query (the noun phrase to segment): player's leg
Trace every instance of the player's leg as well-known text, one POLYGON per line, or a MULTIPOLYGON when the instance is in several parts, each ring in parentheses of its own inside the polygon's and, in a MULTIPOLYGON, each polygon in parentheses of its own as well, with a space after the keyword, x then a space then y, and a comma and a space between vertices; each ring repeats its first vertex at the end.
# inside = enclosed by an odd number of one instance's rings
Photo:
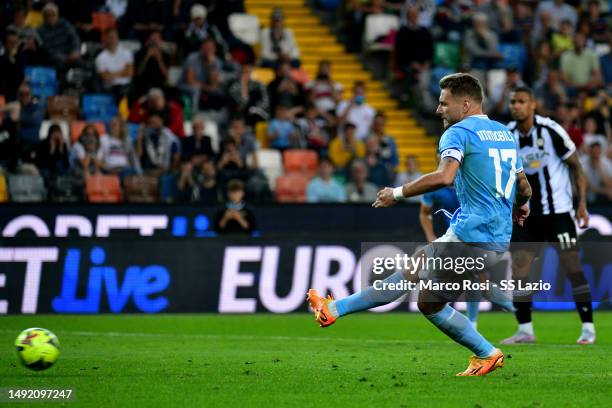
MULTIPOLYGON (((337 318, 353 313, 370 309, 382 305, 390 303, 397 300, 405 294, 405 290, 376 289, 372 286, 342 299, 334 300, 330 297, 324 299, 314 288, 308 291, 308 301, 315 314, 315 318, 319 323, 321 327, 326 327, 334 323, 337 318)), ((417 278, 416 274, 413 276, 409 274, 405 275, 402 271, 396 271, 381 282, 380 288, 384 288, 395 287, 403 281, 417 278)))
POLYGON ((476 300, 471 300, 465 299, 467 300, 466 305, 466 315, 468 319, 474 328, 477 328, 478 311, 479 309, 480 301, 476 300))
POLYGON ((503 366, 504 358, 503 354, 484 338, 472 325, 467 317, 457 311, 444 301, 436 301, 437 295, 430 291, 422 290, 419 294, 418 308, 428 320, 449 337, 470 350, 474 353, 467 370, 458 374, 467 376, 478 375, 484 375, 497 368, 503 366))
MULTIPOLYGON (((515 316, 518 323, 518 331, 512 336, 501 341, 501 344, 532 343, 536 341, 532 321, 532 293, 526 293, 524 294, 515 294, 514 299, 515 316)), ((522 249, 513 251, 512 256, 512 279, 515 281, 521 280, 528 281, 532 262, 535 256, 535 253, 522 249)))
POLYGON ((565 266, 568 280, 571 282, 573 298, 576 305, 576 309, 582 322, 582 329, 581 334, 577 341, 580 344, 593 344, 596 338, 593 317, 591 290, 581 266, 577 249, 569 251, 563 251, 559 253, 560 260, 560 264, 565 266))
POLYGON ((571 213, 555 214, 552 218, 554 222, 554 231, 548 239, 552 242, 558 242, 557 247, 559 255, 559 265, 562 265, 567 277, 571 284, 572 288, 573 298, 582 323, 582 331, 580 336, 577 341, 580 344, 591 344, 595 342, 595 329, 593 321, 593 315, 591 294, 591 290, 586 278, 579 258, 576 227, 571 213))

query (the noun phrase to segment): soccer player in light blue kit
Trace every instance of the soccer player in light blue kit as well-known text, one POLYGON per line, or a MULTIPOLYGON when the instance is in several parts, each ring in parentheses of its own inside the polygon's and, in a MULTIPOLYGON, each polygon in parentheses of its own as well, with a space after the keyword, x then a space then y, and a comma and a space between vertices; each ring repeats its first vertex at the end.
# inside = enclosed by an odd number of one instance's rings
MULTIPOLYGON (((403 186, 381 189, 373 206, 379 208, 391 206, 401 198, 419 195, 454 183, 460 205, 453 215, 449 228, 444 235, 429 245, 434 253, 436 243, 464 243, 499 257, 509 246, 513 220, 522 225, 529 213, 527 203, 531 195, 531 189, 523 171, 517 141, 503 124, 490 120, 482 111, 483 92, 479 81, 469 74, 459 73, 446 76, 440 80, 441 91, 437 113, 443 120, 445 131, 440 140, 439 149, 441 160, 437 170, 403 186)), ((492 345, 473 327, 465 316, 455 310, 436 292, 421 289, 418 300, 418 307, 428 320, 448 336, 474 353, 466 370, 457 374, 463 376, 483 376, 504 364, 504 354, 492 345)), ((397 291, 382 291, 369 288, 342 299, 323 298, 315 289, 308 290, 308 301, 315 314, 316 321, 323 327, 331 326, 338 318, 348 314, 369 309, 396 300, 404 294, 397 291)), ((397 271, 384 280, 380 287, 388 287, 393 283, 414 279, 403 271, 397 271)))

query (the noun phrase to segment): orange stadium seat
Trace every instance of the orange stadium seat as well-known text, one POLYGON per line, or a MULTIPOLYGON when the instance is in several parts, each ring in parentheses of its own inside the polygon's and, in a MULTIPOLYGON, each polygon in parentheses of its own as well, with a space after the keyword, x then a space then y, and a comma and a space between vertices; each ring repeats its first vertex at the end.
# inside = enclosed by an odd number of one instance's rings
POLYGON ((318 157, 315 151, 304 149, 288 149, 283 152, 283 157, 285 173, 289 173, 296 172, 311 176, 316 173, 318 166, 318 157))
POLYGON ((302 174, 295 173, 288 175, 277 177, 276 181, 275 196, 277 202, 282 202, 287 203, 289 202, 302 203, 306 201, 306 190, 310 178, 302 174))
POLYGON ((101 12, 93 12, 92 15, 92 21, 94 29, 102 32, 109 28, 114 28, 116 24, 115 16, 111 13, 101 12))
POLYGON ((86 178, 86 190, 89 203, 90 202, 107 202, 114 203, 121 202, 122 198, 122 194, 119 177, 116 175, 91 175, 86 178))

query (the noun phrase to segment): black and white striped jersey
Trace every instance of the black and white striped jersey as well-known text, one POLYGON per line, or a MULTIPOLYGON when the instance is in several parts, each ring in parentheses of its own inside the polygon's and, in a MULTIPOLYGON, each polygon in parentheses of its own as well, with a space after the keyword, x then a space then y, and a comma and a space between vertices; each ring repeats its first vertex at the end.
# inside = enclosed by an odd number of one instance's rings
POLYGON ((527 135, 522 135, 515 121, 510 122, 507 126, 517 138, 520 144, 520 153, 525 173, 532 188, 532 196, 530 202, 530 210, 532 215, 540 215, 557 214, 569 212, 573 210, 572 191, 572 183, 568 166, 564 161, 576 151, 575 145, 561 125, 549 118, 535 115, 534 125, 527 135))

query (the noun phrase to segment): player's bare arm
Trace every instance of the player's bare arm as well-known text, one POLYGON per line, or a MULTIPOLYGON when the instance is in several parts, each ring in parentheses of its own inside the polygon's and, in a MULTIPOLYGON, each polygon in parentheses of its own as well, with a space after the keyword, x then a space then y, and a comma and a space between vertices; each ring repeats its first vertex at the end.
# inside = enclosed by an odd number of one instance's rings
POLYGON ((531 187, 526 177, 524 172, 520 171, 517 175, 515 201, 513 211, 513 221, 522 226, 525 220, 529 214, 529 208, 527 205, 527 203, 531 197, 532 193, 531 187))
POLYGON ((436 238, 433 227, 432 217, 431 213, 432 211, 432 207, 425 204, 421 203, 419 214, 419 220, 427 241, 430 242, 434 241, 436 238))
POLYGON ((414 196, 433 191, 452 184, 454 182, 455 176, 461 163, 454 158, 448 157, 441 160, 438 169, 433 172, 424 175, 412 182, 406 184, 401 187, 401 195, 399 190, 394 194, 394 188, 386 187, 378 192, 376 201, 371 205, 375 208, 382 208, 394 205, 398 199, 408 197, 414 196))
POLYGON ((576 187, 578 199, 578 205, 576 213, 576 217, 581 228, 588 228, 589 218, 586 201, 587 181, 586 175, 585 175, 581 164, 578 157, 578 153, 574 151, 565 161, 569 168, 570 174, 576 187))

